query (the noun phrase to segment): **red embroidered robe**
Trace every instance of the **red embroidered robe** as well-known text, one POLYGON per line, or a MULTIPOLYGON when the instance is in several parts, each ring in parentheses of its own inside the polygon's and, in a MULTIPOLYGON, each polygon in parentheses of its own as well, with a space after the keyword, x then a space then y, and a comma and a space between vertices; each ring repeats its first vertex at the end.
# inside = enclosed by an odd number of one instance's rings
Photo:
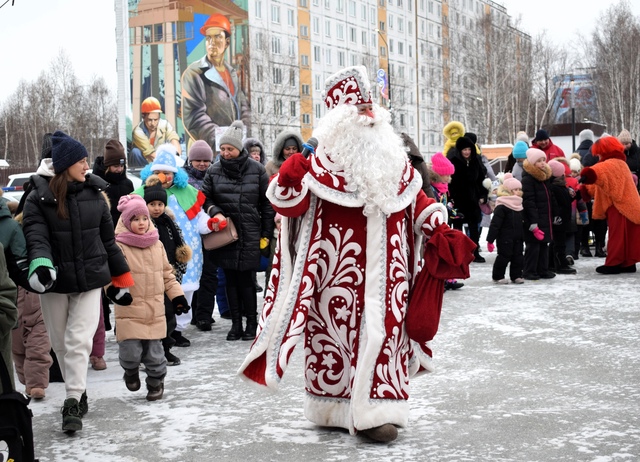
POLYGON ((388 423, 405 426, 408 420, 409 378, 417 373, 432 370, 429 349, 409 340, 404 325, 409 291, 420 264, 419 251, 424 234, 428 237, 436 226, 446 221, 446 208, 421 192, 422 181, 407 161, 397 197, 387 211, 376 216, 364 216, 362 199, 346 189, 344 176, 319 148, 310 158, 311 168, 300 187, 284 188, 273 179, 267 194, 275 209, 283 215, 282 227, 257 335, 250 352, 238 372, 242 378, 275 389, 282 377, 299 338, 304 334, 305 377, 305 416, 317 425, 347 428, 351 433, 388 423))

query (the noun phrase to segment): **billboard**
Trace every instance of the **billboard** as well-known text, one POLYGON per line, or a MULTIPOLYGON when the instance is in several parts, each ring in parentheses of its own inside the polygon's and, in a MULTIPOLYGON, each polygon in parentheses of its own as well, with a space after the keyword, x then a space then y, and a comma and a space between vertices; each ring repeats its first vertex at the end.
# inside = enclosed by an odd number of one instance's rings
POLYGON ((571 123, 571 107, 575 108, 575 120, 577 124, 584 121, 593 121, 597 122, 600 120, 599 113, 597 106, 595 89, 590 74, 576 75, 567 75, 558 76, 554 78, 555 88, 552 98, 552 104, 550 113, 553 124, 571 123))
POLYGON ((195 140, 203 139, 216 150, 216 136, 235 120, 241 120, 250 128, 250 85, 248 59, 249 42, 247 0, 128 0, 128 21, 130 92, 132 121, 132 132, 138 131, 138 137, 127 134, 127 138, 133 140, 147 134, 148 143, 158 145, 166 135, 163 131, 171 129, 179 136, 182 155, 195 140), (162 109, 160 127, 153 132, 154 126, 145 122, 141 107, 147 97, 156 97, 162 109))

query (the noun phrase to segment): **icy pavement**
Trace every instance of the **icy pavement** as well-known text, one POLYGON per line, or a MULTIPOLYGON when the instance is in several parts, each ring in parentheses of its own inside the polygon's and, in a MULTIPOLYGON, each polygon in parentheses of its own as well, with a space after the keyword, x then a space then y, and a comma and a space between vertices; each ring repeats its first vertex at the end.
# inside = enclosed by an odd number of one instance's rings
POLYGON ((52 383, 43 402, 32 402, 37 457, 42 461, 308 461, 370 460, 375 461, 588 461, 599 462, 640 460, 640 349, 637 336, 640 325, 639 273, 614 276, 597 275, 594 270, 604 259, 582 258, 575 263, 579 275, 498 287, 491 282, 491 269, 495 254, 483 253, 488 263, 472 264, 471 275, 461 290, 446 292, 440 329, 434 341, 436 372, 411 381, 410 422, 391 445, 374 444, 343 431, 316 427, 303 416, 302 352, 299 345, 278 393, 263 392, 240 380, 235 374, 251 342, 224 340, 231 322, 217 318, 211 332, 201 332, 192 327, 186 334, 193 346, 173 349, 183 365, 169 368, 162 401, 146 402, 144 387, 134 394, 126 390, 117 360, 117 346, 112 332, 108 332, 107 371, 88 370, 89 414, 83 419, 84 430, 71 437, 61 432, 60 407, 64 399, 64 384, 52 383))

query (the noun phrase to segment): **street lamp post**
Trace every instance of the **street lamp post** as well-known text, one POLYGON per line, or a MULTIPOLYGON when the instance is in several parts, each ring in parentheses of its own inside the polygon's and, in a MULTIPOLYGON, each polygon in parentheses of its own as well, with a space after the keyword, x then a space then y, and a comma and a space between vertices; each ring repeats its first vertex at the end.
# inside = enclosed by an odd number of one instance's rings
POLYGON ((575 139, 575 118, 574 95, 574 78, 573 73, 570 78, 571 101, 571 113, 572 135, 572 152, 576 152, 575 139))
POLYGON ((387 67, 388 91, 388 109, 391 110, 391 99, 392 95, 391 90, 391 83, 390 60, 390 51, 386 40, 381 30, 376 28, 375 30, 378 34, 382 40, 386 47, 387 67))

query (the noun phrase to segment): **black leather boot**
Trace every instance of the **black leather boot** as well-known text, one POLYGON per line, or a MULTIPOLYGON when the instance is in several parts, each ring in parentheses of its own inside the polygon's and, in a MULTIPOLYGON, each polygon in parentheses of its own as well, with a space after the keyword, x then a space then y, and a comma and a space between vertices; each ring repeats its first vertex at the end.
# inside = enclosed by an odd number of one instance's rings
POLYGON ((595 257, 598 257, 603 258, 607 256, 605 251, 604 250, 604 244, 600 242, 596 242, 595 247, 595 257))
POLYGON ((227 291, 227 299, 229 307, 229 311, 231 316, 232 326, 230 330, 227 335, 227 340, 230 341, 240 340, 243 335, 242 318, 242 314, 240 310, 240 301, 237 294, 234 290, 227 291))
POLYGON ((257 317, 256 313, 257 309, 257 303, 256 294, 252 287, 243 289, 241 294, 242 298, 243 316, 246 317, 246 327, 241 340, 249 341, 253 341, 255 337, 257 328, 257 317))

